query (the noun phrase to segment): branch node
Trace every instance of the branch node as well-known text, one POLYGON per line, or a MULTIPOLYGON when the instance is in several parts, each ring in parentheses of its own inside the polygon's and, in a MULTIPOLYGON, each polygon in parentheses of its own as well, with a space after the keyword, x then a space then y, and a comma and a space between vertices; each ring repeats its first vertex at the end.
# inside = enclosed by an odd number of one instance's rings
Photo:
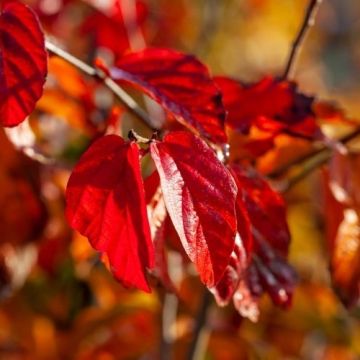
POLYGON ((143 137, 136 133, 134 129, 131 129, 128 133, 128 138, 130 141, 134 141, 138 143, 147 144, 151 143, 152 139, 150 139, 143 137))

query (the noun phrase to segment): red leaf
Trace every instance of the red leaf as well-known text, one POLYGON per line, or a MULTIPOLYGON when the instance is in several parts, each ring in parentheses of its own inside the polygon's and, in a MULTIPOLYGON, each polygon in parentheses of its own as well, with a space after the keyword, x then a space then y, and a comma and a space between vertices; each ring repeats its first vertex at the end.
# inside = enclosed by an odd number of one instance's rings
POLYGON ((154 253, 146 210, 145 197, 139 162, 139 149, 137 144, 124 142, 122 138, 115 135, 109 135, 101 138, 91 145, 81 158, 70 177, 66 192, 67 207, 66 211, 67 217, 72 227, 88 238, 94 248, 107 254, 114 274, 125 286, 133 286, 146 291, 150 291, 145 273, 147 268, 152 268, 154 260, 154 253))
MULTIPOLYGON (((131 18, 128 14, 124 14, 119 1, 116 1, 111 5, 106 14, 101 11, 97 11, 92 14, 86 19, 81 28, 82 32, 87 35, 90 33, 94 38, 96 48, 97 47, 107 48, 113 52, 116 58, 123 55, 123 53, 131 49, 132 37, 136 37, 138 32, 142 32, 141 27, 146 19, 148 11, 146 5, 142 1, 136 0, 135 3, 135 18, 131 18)), ((99 2, 94 2, 94 5, 98 5, 99 2)), ((91 0, 87 2, 93 3, 91 0)))
POLYGON ((168 49, 145 49, 147 50, 126 55, 117 62, 117 68, 113 68, 111 72, 113 78, 118 81, 128 83, 143 91, 158 102, 179 121, 215 143, 226 143, 227 140, 223 125, 225 113, 221 100, 221 94, 210 76, 207 68, 193 56, 187 55, 168 49))
MULTIPOLYGON (((217 302, 220 306, 224 306, 230 301, 240 282, 244 277, 251 258, 251 254, 253 245, 253 237, 251 231, 252 230, 250 220, 246 209, 244 205, 242 192, 240 190, 237 195, 236 202, 237 229, 238 233, 236 234, 234 251, 232 252, 230 261, 221 279, 216 286, 210 289, 213 293, 217 302)), ((236 183, 237 178, 234 178, 236 183)))
POLYGON ((291 304, 296 278, 296 274, 292 268, 281 255, 277 254, 265 240, 257 233, 254 237, 257 250, 253 256, 252 261, 248 267, 242 273, 233 297, 234 306, 242 316, 248 318, 252 321, 257 322, 259 315, 259 309, 258 305, 260 297, 264 292, 268 293, 275 304, 284 308, 288 308, 291 304))
POLYGON ((223 102, 228 114, 226 121, 227 125, 245 134, 248 134, 251 126, 255 126, 262 130, 274 133, 289 133, 312 137, 319 132, 311 107, 313 99, 298 92, 296 83, 277 79, 268 76, 256 83, 249 85, 244 85, 237 81, 226 77, 215 77, 215 81, 219 86, 223 94, 223 102))
POLYGON ((210 290, 214 295, 217 303, 221 306, 226 306, 233 296, 239 284, 240 280, 244 275, 248 264, 248 260, 246 252, 243 245, 241 237, 237 233, 235 240, 235 247, 231 255, 230 261, 220 281, 212 288, 210 290))
POLYGON ((202 280, 208 287, 214 286, 221 278, 230 259, 231 254, 234 248, 234 241, 236 230, 235 203, 237 191, 235 183, 227 170, 217 158, 212 150, 200 139, 188 132, 173 132, 166 136, 163 142, 153 142, 150 146, 151 155, 159 172, 166 207, 176 230, 189 257, 195 264, 202 280))
MULTIPOLYGON (((254 169, 246 168, 232 164, 230 168, 234 176, 239 190, 238 199, 238 207, 245 206, 251 226, 254 242, 251 263, 245 273, 240 274, 240 282, 233 298, 235 306, 241 314, 255 321, 258 316, 257 301, 264 292, 268 293, 275 304, 284 307, 289 307, 296 279, 295 272, 286 261, 286 257, 290 240, 290 236, 286 218, 285 202, 254 169)), ((246 223, 242 226, 238 225, 239 229, 247 227, 246 223)), ((240 219, 247 219, 243 215, 240 219)))
MULTIPOLYGON (((244 203, 243 194, 240 190, 237 195, 236 202, 237 229, 238 232, 241 238, 241 242, 246 254, 249 258, 253 250, 253 243, 252 226, 250 218, 247 210, 244 203)), ((237 182, 237 177, 233 177, 238 187, 243 185, 237 182)))
POLYGON ((273 135, 268 136, 270 137, 261 138, 249 139, 249 141, 248 142, 244 144, 244 148, 254 157, 256 158, 260 157, 266 153, 273 148, 274 148, 275 144, 274 139, 275 141, 275 136, 273 135))
POLYGON ((153 199, 160 185, 160 180, 158 172, 155 170, 154 172, 145 179, 144 184, 145 190, 146 204, 149 204, 153 199))
POLYGON ((273 248, 277 250, 280 254, 287 255, 290 239, 290 235, 287 223, 285 202, 279 194, 273 190, 265 179, 252 168, 246 168, 232 164, 231 169, 240 192, 252 226, 270 243, 273 248))
POLYGON ((286 262, 285 258, 276 252, 264 238, 263 239, 259 233, 254 236, 257 251, 252 263, 254 278, 248 278, 248 282, 252 293, 258 296, 262 291, 266 291, 276 305, 284 307, 289 307, 291 303, 294 288, 296 280, 296 274, 292 267, 286 262), (254 281, 256 275, 257 281, 254 281), (260 282, 261 287, 258 286, 260 282))
POLYGON ((0 125, 8 127, 15 126, 22 122, 34 109, 36 103, 42 95, 43 87, 47 73, 47 55, 44 43, 44 36, 35 13, 27 6, 19 2, 6 2, 3 6, 0 15, 0 56, 1 60, 0 65, 0 125))

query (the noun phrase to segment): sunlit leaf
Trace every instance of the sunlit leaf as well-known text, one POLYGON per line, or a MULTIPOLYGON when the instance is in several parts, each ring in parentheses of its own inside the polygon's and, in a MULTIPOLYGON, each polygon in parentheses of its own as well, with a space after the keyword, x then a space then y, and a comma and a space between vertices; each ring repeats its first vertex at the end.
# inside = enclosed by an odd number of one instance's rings
POLYGON ((107 254, 114 274, 125 286, 133 286, 149 292, 150 290, 146 277, 146 268, 152 268, 154 261, 154 253, 146 210, 145 197, 139 162, 140 157, 138 145, 134 143, 126 143, 121 137, 114 135, 109 135, 103 137, 94 143, 83 155, 74 170, 69 180, 66 192, 67 207, 66 213, 71 226, 82 234, 88 237, 94 248, 107 254))
POLYGON ((20 2, 14 1, 7 2, 1 7, 0 22, 0 56, 1 60, 0 65, 0 125, 10 127, 15 126, 22 122, 34 109, 36 103, 41 96, 47 73, 47 54, 45 50, 44 40, 44 36, 37 18, 35 14, 30 8, 20 2))
POLYGON ((224 131, 224 125, 225 111, 221 101, 221 94, 210 76, 207 67, 194 57, 169 49, 148 49, 126 55, 116 62, 116 67, 111 70, 111 76, 121 83, 128 83, 143 91, 159 103, 180 122, 196 131, 213 142, 222 144, 226 142, 226 135, 224 131))
POLYGON ((187 132, 173 132, 166 136, 163 141, 155 141, 150 146, 151 154, 160 176, 162 190, 166 206, 175 228, 189 257, 195 264, 202 280, 208 287, 214 286, 220 279, 230 259, 234 246, 236 227, 235 204, 237 191, 236 186, 228 171, 217 159, 214 153, 202 140, 187 132))

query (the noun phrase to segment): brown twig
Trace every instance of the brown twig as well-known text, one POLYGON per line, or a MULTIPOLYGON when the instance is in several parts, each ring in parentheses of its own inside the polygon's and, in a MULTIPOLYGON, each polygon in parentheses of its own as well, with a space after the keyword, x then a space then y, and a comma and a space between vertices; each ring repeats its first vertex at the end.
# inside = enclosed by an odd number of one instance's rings
POLYGON ((282 78, 286 79, 292 76, 293 71, 296 59, 299 53, 302 44, 310 28, 314 25, 315 21, 315 17, 320 4, 322 0, 310 0, 309 4, 306 11, 305 16, 299 31, 292 46, 282 78))
POLYGON ((112 79, 105 74, 100 70, 91 66, 64 50, 59 47, 52 42, 46 39, 45 46, 49 53, 56 55, 60 57, 83 72, 89 76, 93 77, 103 82, 103 83, 108 89, 112 91, 125 107, 154 131, 159 130, 154 126, 152 121, 147 114, 136 102, 131 96, 127 93, 112 79))
POLYGON ((221 11, 222 10, 218 8, 223 4, 217 0, 208 0, 204 3, 203 16, 203 20, 200 29, 199 34, 194 47, 194 52, 201 55, 205 55, 210 46, 215 34, 219 27, 219 23, 221 11))
MULTIPOLYGON (((285 184, 281 191, 285 192, 295 185, 314 171, 329 161, 333 153, 332 149, 326 147, 317 150, 310 154, 306 156, 307 160, 303 167, 301 171, 295 175, 287 179, 285 184)), ((339 139, 338 142, 345 145, 360 135, 360 127, 354 130, 354 131, 339 139)), ((293 166, 300 164, 301 162, 296 161, 291 164, 293 166)), ((289 165, 286 171, 291 168, 289 165)))
POLYGON ((300 172, 293 176, 288 178, 281 188, 280 191, 284 193, 285 192, 289 191, 292 187, 304 179, 314 171, 319 168, 323 165, 327 163, 327 161, 331 158, 332 152, 330 149, 326 149, 326 151, 320 153, 315 157, 308 161, 300 172))
POLYGON ((211 293, 205 288, 201 304, 200 304, 195 321, 195 326, 191 343, 188 351, 187 360, 201 360, 204 358, 203 354, 206 350, 207 329, 206 324, 208 311, 212 302, 213 297, 211 293))
MULTIPOLYGON (((278 168, 272 172, 266 175, 272 179, 278 178, 282 176, 287 173, 290 169, 303 163, 309 160, 309 161, 318 155, 329 150, 329 148, 323 145, 322 147, 315 149, 312 151, 303 155, 296 159, 278 168)), ((360 127, 346 135, 336 140, 335 142, 340 143, 344 145, 348 144, 349 142, 360 135, 360 127)))

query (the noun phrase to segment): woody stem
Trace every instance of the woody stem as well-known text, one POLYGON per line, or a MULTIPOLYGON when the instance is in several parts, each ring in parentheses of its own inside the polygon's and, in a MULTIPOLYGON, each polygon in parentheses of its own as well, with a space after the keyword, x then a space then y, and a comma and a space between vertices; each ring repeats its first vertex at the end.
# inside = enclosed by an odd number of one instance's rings
MULTIPOLYGON (((287 172, 290 168, 300 164, 304 162, 304 164, 300 172, 293 176, 287 179, 285 186, 282 190, 283 192, 287 191, 296 184, 310 174, 315 170, 326 164, 333 154, 333 150, 327 147, 325 147, 316 150, 300 158, 278 170, 273 174, 270 175, 274 178, 274 174, 278 177, 282 175, 287 172)), ((354 139, 360 135, 360 126, 353 131, 345 136, 337 140, 343 145, 346 145, 354 139)))
POLYGON ((322 0, 310 0, 309 4, 305 13, 304 19, 297 35, 294 41, 288 58, 282 78, 286 79, 292 76, 293 71, 295 64, 297 58, 303 42, 309 30, 314 24, 317 11, 322 0))
POLYGON ((48 39, 45 42, 45 46, 49 53, 53 54, 61 58, 77 68, 87 75, 102 81, 105 86, 114 94, 127 109, 154 131, 159 130, 154 126, 152 121, 148 115, 127 92, 124 91, 113 79, 109 77, 102 71, 87 64, 73 55, 64 50, 56 45, 48 39))

